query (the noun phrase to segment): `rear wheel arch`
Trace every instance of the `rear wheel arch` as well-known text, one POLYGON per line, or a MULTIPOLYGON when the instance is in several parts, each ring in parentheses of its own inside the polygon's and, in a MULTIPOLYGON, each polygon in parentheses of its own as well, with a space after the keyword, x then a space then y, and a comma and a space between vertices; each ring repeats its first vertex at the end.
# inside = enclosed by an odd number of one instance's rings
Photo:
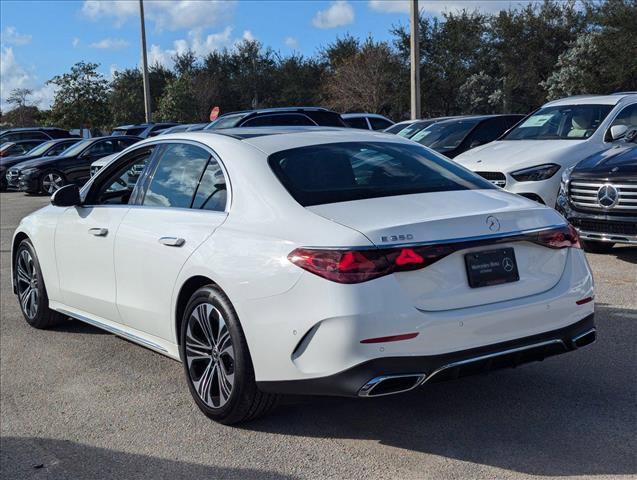
POLYGON ((200 288, 207 285, 211 285, 220 288, 213 280, 206 276, 200 275, 199 275, 188 278, 182 285, 179 291, 175 307, 175 321, 174 321, 177 345, 180 345, 181 340, 180 338, 181 326, 185 310, 193 294, 200 288))

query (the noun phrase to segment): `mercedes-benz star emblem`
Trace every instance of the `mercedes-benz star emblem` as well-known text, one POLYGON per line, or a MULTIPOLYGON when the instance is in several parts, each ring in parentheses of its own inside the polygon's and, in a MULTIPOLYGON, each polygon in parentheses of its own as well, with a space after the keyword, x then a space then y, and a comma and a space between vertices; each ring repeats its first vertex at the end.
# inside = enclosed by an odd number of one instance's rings
POLYGON ((514 267, 512 259, 508 257, 505 257, 502 262, 502 265, 504 269, 506 272, 510 272, 512 271, 514 267))
POLYGON ((619 193, 616 187, 610 184, 603 184, 599 189, 597 193, 597 200, 600 206, 604 208, 613 208, 618 203, 619 199, 619 193))
POLYGON ((486 224, 491 231, 496 232, 500 230, 500 224, 499 220, 495 217, 491 215, 486 218, 486 224))

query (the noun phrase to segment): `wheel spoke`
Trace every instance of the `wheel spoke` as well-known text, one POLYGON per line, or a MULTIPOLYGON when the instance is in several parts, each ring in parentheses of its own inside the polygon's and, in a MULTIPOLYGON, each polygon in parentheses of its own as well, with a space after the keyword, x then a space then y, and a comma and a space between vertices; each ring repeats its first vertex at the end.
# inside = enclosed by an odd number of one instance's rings
POLYGON ((226 377, 225 373, 223 372, 223 368, 219 368, 217 372, 217 378, 219 393, 219 401, 220 405, 225 404, 231 394, 232 386, 226 377))
POLYGON ((217 369, 217 365, 211 361, 206 368, 200 378, 199 383, 197 387, 197 391, 200 397, 206 404, 210 404, 211 398, 211 391, 212 381, 215 373, 217 369))
POLYGON ((37 312, 37 289, 33 288, 29 297, 29 314, 31 318, 34 317, 37 312))
POLYGON ((28 308, 27 310, 28 300, 29 300, 32 289, 30 286, 26 288, 19 294, 19 297, 20 301, 23 311, 28 314, 28 308))
POLYGON ((21 266, 21 262, 18 262, 17 267, 17 277, 18 281, 23 283, 30 284, 31 280, 29 276, 22 265, 21 266))

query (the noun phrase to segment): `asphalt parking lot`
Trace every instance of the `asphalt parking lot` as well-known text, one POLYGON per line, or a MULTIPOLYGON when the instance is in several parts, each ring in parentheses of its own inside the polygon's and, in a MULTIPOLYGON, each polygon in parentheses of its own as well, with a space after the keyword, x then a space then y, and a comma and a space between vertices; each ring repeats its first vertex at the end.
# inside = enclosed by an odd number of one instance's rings
POLYGON ((235 478, 239 479, 364 478, 487 478, 492 479, 541 477, 634 478, 637 472, 637 248, 620 247, 608 255, 588 255, 597 281, 596 315, 599 339, 595 344, 575 352, 511 370, 431 386, 407 394, 366 400, 291 397, 269 417, 238 428, 216 425, 201 414, 192 401, 179 363, 74 320, 51 331, 38 331, 26 326, 10 287, 10 238, 21 217, 47 203, 49 199, 10 192, 0 194, 1 221, 0 422, 1 478, 12 479, 235 478))

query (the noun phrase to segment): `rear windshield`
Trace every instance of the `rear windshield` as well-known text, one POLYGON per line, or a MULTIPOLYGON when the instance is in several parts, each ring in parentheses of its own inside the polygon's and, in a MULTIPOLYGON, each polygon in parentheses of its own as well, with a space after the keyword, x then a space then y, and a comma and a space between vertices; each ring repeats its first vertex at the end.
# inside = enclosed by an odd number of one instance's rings
POLYGON ((411 137, 411 139, 431 148, 441 151, 453 149, 459 146, 466 136, 480 121, 476 119, 468 120, 454 120, 435 123, 417 133, 411 137))
POLYGON ((275 174, 287 190, 301 205, 306 206, 349 201, 360 199, 430 192, 496 188, 489 182, 458 165, 417 144, 413 145, 389 142, 348 142, 308 146, 278 152, 269 156, 269 164, 275 174))

